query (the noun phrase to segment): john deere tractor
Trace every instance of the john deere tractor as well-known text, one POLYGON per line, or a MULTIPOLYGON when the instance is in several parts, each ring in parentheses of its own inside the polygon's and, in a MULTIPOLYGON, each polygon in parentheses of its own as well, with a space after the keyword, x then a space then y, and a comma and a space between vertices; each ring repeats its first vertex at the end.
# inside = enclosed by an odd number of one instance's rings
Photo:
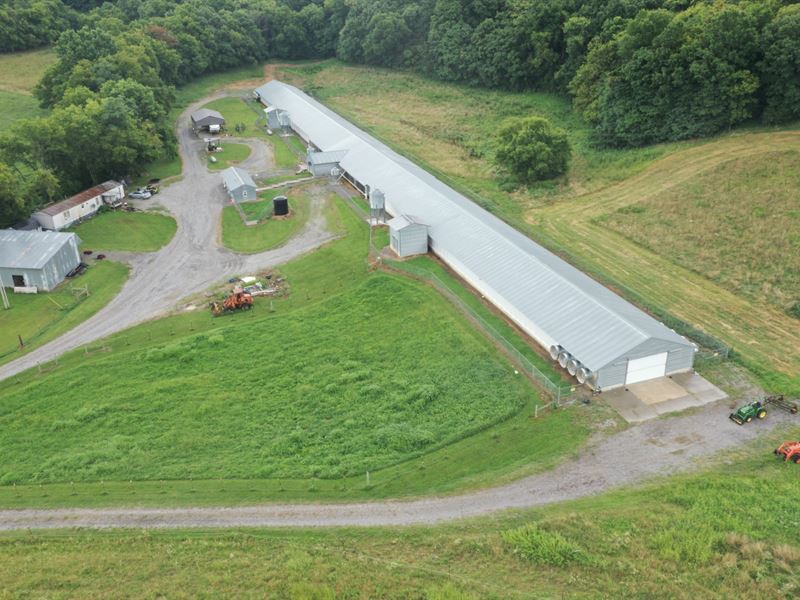
POLYGON ((751 422, 754 418, 763 419, 767 416, 767 412, 765 404, 760 400, 756 400, 739 408, 735 412, 730 414, 730 419, 740 425, 751 422))

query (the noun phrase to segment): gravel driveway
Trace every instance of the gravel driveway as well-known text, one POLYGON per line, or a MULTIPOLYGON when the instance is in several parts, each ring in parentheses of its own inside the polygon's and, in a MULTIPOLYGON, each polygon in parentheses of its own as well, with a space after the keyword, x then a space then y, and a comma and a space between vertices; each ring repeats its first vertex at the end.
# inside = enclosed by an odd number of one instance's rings
POLYGON ((597 494, 611 488, 638 483, 658 475, 666 475, 697 467, 696 459, 724 459, 726 449, 732 449, 778 427, 786 426, 792 417, 774 411, 766 422, 755 422, 741 428, 728 420, 729 407, 724 403, 718 403, 693 414, 654 420, 592 443, 577 457, 550 471, 524 478, 507 485, 460 495, 407 501, 386 501, 369 503, 273 505, 238 507, 159 509, 141 508, 16 510, 0 510, 0 530, 82 527, 91 528, 159 528, 297 526, 391 526, 436 523, 484 515, 507 509, 523 509, 597 494))
MULTIPOLYGON (((145 254, 109 253, 109 257, 123 260, 132 266, 131 276, 117 296, 95 315, 57 339, 5 365, 0 367, 0 380, 56 358, 64 353, 150 319, 163 315, 176 307, 180 301, 234 275, 271 268, 317 248, 335 237, 327 231, 320 201, 312 202, 312 214, 305 228, 284 246, 260 254, 240 255, 221 247, 219 231, 222 210, 227 201, 221 182, 221 175, 207 170, 202 140, 195 136, 189 126, 189 114, 219 95, 215 95, 193 104, 179 117, 177 134, 183 165, 183 180, 167 187, 151 201, 136 204, 142 206, 157 204, 169 210, 178 222, 177 233, 170 243, 158 252, 145 254)), ((237 140, 251 145, 254 151, 243 165, 256 169, 255 160, 268 160, 270 151, 267 145, 256 140, 237 140)))

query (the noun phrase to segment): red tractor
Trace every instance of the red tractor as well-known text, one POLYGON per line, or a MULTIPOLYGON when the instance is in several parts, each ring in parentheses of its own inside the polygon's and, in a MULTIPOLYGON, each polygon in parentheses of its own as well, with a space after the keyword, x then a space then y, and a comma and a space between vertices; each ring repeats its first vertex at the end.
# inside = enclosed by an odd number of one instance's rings
POLYGON ((249 310, 254 304, 253 296, 237 287, 223 302, 211 302, 210 307, 213 315, 216 316, 241 310, 249 310))
POLYGON ((780 445, 774 452, 776 456, 782 456, 785 462, 791 460, 796 463, 800 463, 800 441, 787 441, 780 445))

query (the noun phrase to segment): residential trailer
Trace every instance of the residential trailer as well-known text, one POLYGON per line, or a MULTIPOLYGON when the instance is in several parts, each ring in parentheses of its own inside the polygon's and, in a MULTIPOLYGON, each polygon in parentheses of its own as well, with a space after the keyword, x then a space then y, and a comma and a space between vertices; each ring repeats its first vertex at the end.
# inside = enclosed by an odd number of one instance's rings
POLYGON ((257 196, 255 183, 250 175, 242 169, 235 167, 230 167, 222 172, 223 186, 227 192, 231 200, 238 202, 251 200, 255 200, 257 196))
POLYGON ((63 281, 66 276, 80 264, 79 239, 75 233, 66 233, 50 231, 30 231, 0 230, 0 284, 4 287, 20 287, 35 288, 39 291, 50 291, 63 281))
POLYGON ((104 203, 109 204, 123 199, 125 194, 123 184, 110 180, 86 190, 67 199, 47 206, 34 213, 33 216, 44 229, 57 231, 69 227, 82 219, 94 215, 104 203))
POLYGON ((535 242, 298 89, 279 81, 270 81, 255 92, 264 104, 288 112, 292 128, 322 152, 348 151, 338 164, 344 178, 367 197, 370 189, 380 189, 384 194, 386 211, 393 215, 413 214, 427 224, 430 249, 481 294, 547 350, 559 364, 594 389, 609 389, 692 369, 696 349, 695 345, 535 242))

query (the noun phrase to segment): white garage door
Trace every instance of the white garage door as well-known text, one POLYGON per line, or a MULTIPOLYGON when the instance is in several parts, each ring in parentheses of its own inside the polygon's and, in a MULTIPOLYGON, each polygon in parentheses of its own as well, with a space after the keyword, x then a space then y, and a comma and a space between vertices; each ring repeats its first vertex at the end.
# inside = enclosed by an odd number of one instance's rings
POLYGON ((645 357, 639 359, 629 360, 626 378, 626 385, 660 377, 665 375, 668 352, 658 354, 645 357))

